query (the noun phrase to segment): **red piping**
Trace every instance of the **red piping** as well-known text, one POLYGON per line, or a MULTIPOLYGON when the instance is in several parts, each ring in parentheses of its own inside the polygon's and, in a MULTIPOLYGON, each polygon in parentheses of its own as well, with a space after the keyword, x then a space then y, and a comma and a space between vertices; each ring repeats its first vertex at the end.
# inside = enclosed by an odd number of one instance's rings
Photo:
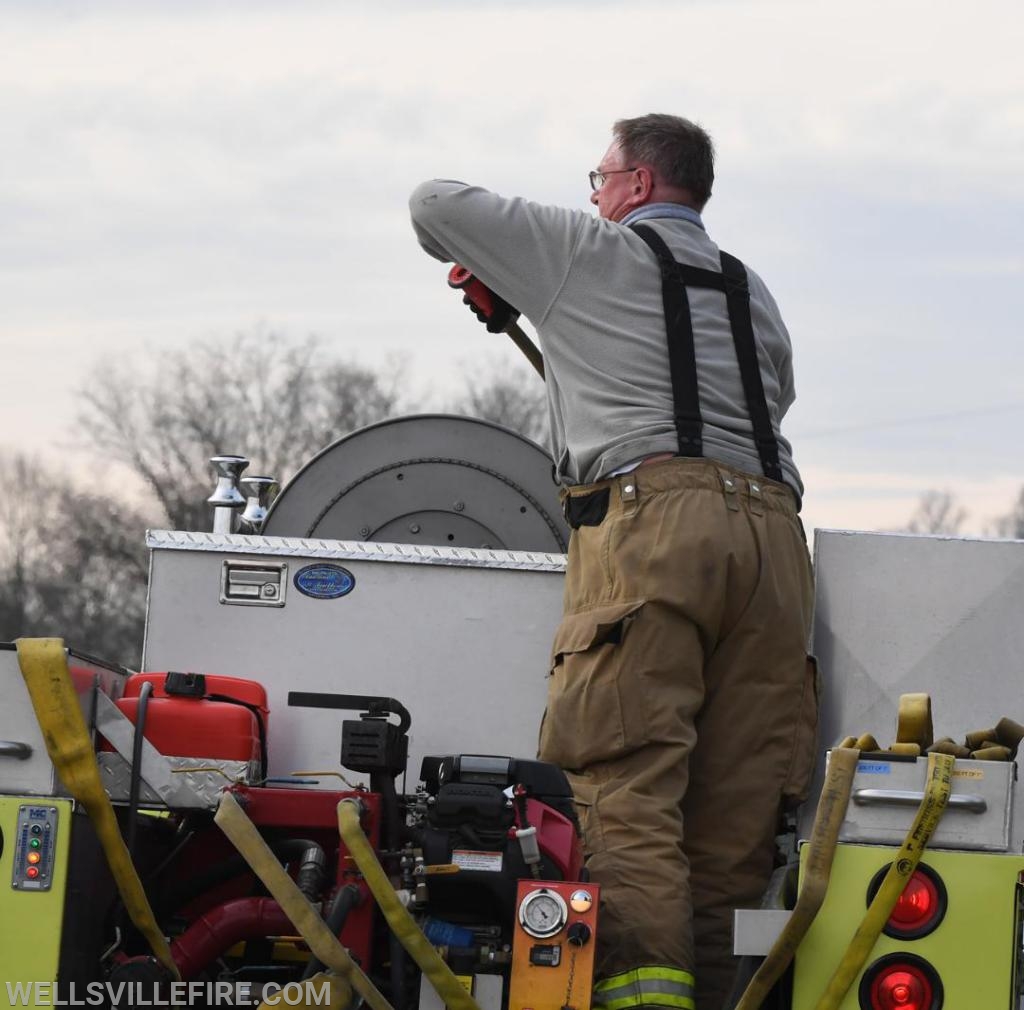
POLYGON ((295 935, 297 931, 276 901, 269 897, 233 899, 208 911, 192 922, 188 929, 171 944, 171 954, 179 969, 183 981, 191 980, 210 963, 235 944, 242 941, 276 935, 295 935))

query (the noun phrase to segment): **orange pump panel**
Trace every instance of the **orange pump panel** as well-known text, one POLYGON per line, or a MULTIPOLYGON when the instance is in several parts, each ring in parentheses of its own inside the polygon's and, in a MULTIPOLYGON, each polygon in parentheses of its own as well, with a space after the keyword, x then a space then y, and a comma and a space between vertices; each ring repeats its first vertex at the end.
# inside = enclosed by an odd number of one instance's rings
POLYGON ((599 902, 599 885, 591 883, 538 881, 527 879, 518 881, 516 912, 513 942, 513 953, 508 1010, 559 1010, 566 1005, 578 1010, 590 1010, 599 902), (524 900, 537 901, 536 892, 557 896, 555 901, 542 901, 537 921, 543 924, 548 921, 546 909, 558 907, 556 920, 534 932, 556 930, 542 937, 533 935, 524 928, 522 912, 524 900), (584 931, 581 926, 590 931, 582 945, 571 944, 570 937, 584 931), (564 907, 564 922, 557 922, 564 907))

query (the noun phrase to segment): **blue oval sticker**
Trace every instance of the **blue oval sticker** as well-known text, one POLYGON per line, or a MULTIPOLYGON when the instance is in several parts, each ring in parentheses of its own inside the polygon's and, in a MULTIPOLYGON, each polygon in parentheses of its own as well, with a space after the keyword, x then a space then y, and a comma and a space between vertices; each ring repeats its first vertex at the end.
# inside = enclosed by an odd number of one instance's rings
POLYGON ((294 584, 301 593, 310 597, 320 599, 335 599, 346 595, 351 592, 355 585, 355 578, 346 568, 329 564, 313 564, 300 569, 294 576, 294 584))

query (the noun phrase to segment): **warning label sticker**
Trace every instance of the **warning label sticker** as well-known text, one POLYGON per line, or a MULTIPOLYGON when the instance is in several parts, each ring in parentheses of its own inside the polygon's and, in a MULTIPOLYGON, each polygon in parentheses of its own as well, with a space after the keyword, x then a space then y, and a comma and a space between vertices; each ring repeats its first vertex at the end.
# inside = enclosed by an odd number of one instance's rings
POLYGON ((452 862, 462 869, 491 872, 501 872, 503 865, 503 853, 480 850, 454 850, 452 856, 452 862))

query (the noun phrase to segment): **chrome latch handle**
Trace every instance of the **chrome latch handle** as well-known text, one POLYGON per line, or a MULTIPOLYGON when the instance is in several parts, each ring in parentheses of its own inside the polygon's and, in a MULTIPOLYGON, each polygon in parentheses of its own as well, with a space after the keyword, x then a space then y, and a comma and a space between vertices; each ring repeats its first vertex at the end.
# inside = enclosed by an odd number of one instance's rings
MULTIPOLYGON (((880 789, 858 789, 853 792, 852 799, 855 804, 862 806, 885 806, 918 807, 924 799, 924 793, 919 791, 884 790, 880 789)), ((987 803, 984 797, 976 795, 960 794, 950 796, 947 804, 947 808, 963 810, 967 812, 981 814, 987 810, 987 803)))

